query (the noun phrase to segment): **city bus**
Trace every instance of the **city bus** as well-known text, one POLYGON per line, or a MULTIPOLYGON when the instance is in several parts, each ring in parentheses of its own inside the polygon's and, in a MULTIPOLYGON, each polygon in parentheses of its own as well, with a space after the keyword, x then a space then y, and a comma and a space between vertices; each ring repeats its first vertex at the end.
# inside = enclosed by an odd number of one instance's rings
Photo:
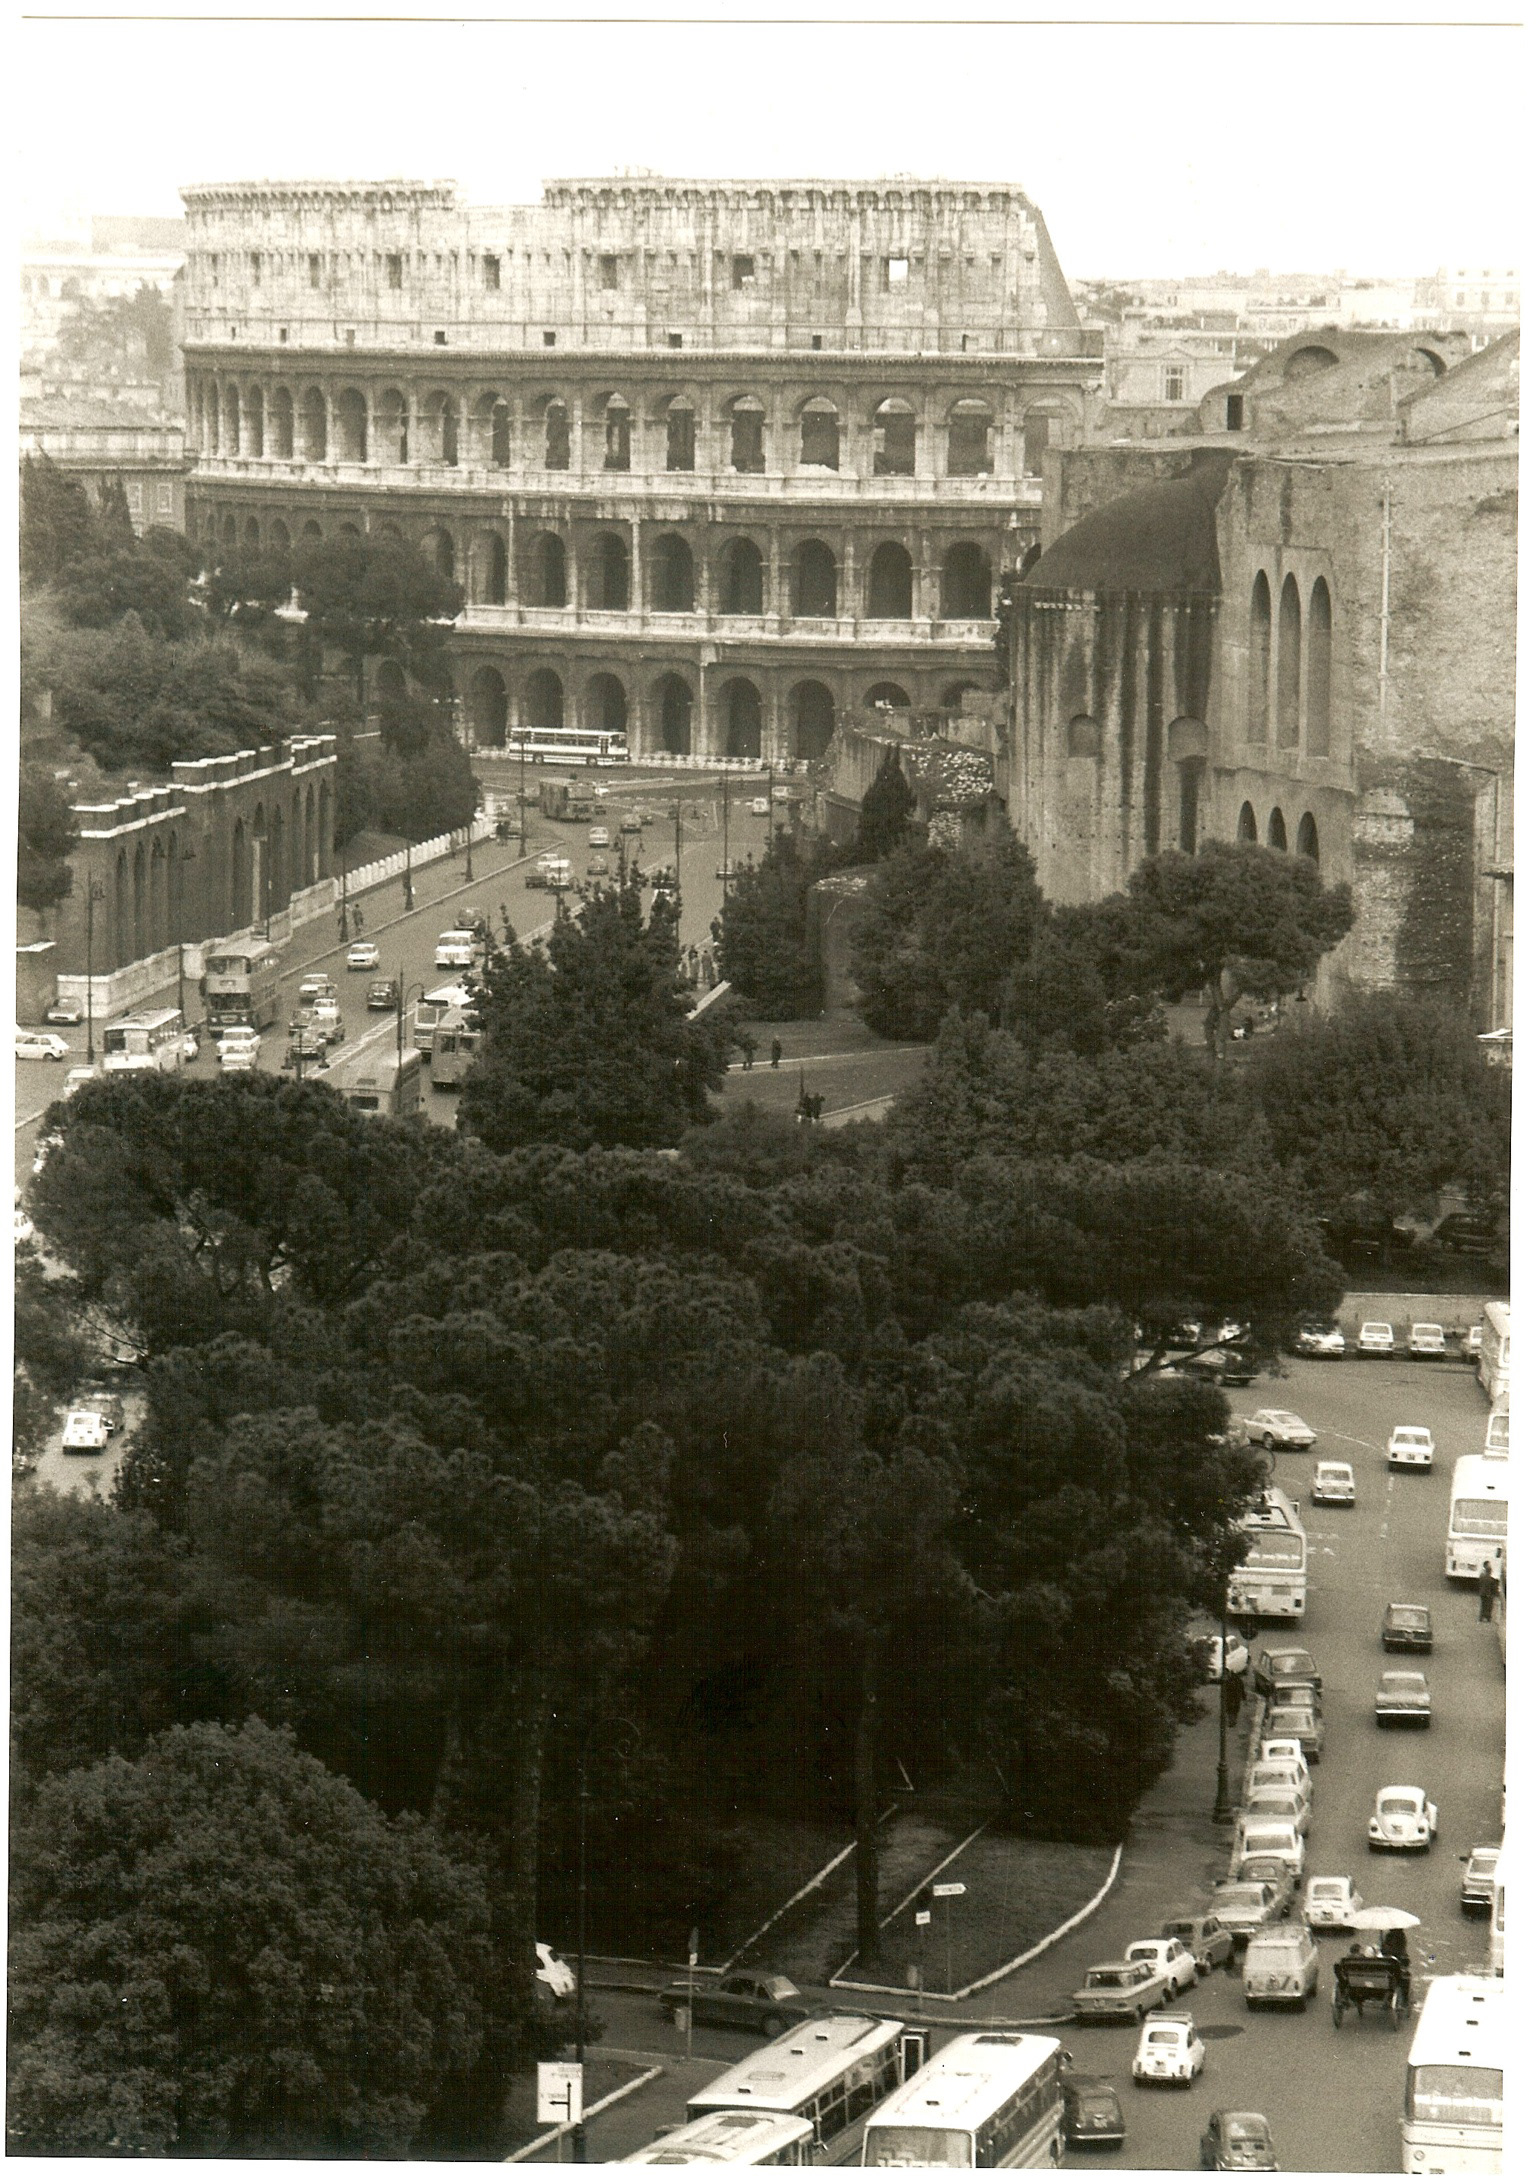
POLYGON ((103 1072, 176 1072, 185 1058, 186 1025, 180 1009, 165 1008, 127 1016, 102 1030, 103 1072))
POLYGON ((562 762, 593 765, 626 764, 629 755, 626 733, 574 727, 540 728, 515 728, 508 729, 507 748, 512 755, 520 755, 533 762, 562 762))
POLYGON ((483 1034, 476 1016, 461 1009, 449 1008, 433 1029, 429 1061, 434 1089, 457 1088, 474 1062, 479 1050, 483 1034))
POLYGON ((462 1013, 473 1005, 473 995, 463 983, 446 984, 426 993, 417 1000, 414 1012, 413 1039, 417 1049, 426 1054, 429 1065, 435 1031, 450 1012, 462 1013))
POLYGON ((391 1040, 371 1046, 365 1046, 332 1062, 326 1074, 327 1085, 343 1097, 349 1107, 368 1117, 406 1117, 421 1109, 423 1054, 413 1048, 399 1053, 391 1040))
POLYGON ((1405 2173, 1499 2173, 1502 2169, 1503 2102, 1504 1982, 1492 1976, 1465 1974, 1430 1978, 1408 2060, 1402 2123, 1402 2168, 1405 2173))
POLYGON ((1508 1457, 1473 1454, 1458 1459, 1453 1472, 1445 1561, 1446 1577, 1476 1580, 1485 1561, 1499 1571, 1508 1535, 1508 1457))
POLYGON ((1065 2150, 1060 2041, 1039 2035, 994 2031, 957 2035, 908 2081, 893 2092, 865 2124, 862 2159, 865 2167, 1012 2168, 1052 2169, 1062 2162, 1065 2150))
POLYGON ((808 2119, 743 2109, 716 2112, 667 2131, 649 2145, 621 2159, 625 2162, 675 2166, 694 2164, 770 2165, 808 2167, 813 2160, 814 2128, 808 2119))
POLYGON ((1308 1551, 1307 1538, 1297 1505, 1276 1487, 1266 1488, 1262 1501, 1237 1524, 1247 1543, 1246 1555, 1229 1577, 1227 1611, 1241 1620, 1300 1619, 1305 1613, 1308 1551))
POLYGON ((205 957, 204 974, 209 1029, 217 1036, 220 1028, 238 1024, 262 1031, 277 1019, 279 951, 266 940, 223 940, 205 957))
POLYGON ((1489 1301, 1485 1306, 1482 1318, 1482 1333, 1477 1365, 1479 1378, 1491 1405, 1498 1405, 1502 1396, 1507 1396, 1510 1365, 1510 1309, 1509 1304, 1489 1301))
POLYGON ((695 2119, 725 2110, 752 2110, 805 2119, 813 2130, 812 2151, 817 2161, 839 2163, 857 2160, 866 2119, 903 2080, 917 2071, 927 2054, 927 2030, 871 2014, 839 2014, 815 2016, 767 2043, 754 2056, 727 2070, 688 2099, 688 2118, 695 2119))

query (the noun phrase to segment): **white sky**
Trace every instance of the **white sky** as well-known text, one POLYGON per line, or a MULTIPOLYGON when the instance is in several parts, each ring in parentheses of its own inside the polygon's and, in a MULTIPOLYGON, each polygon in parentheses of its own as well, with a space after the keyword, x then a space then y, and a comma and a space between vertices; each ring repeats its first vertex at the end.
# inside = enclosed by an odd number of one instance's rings
POLYGON ((1068 277, 1257 268, 1412 273, 1444 263, 1518 264, 1529 173, 1524 33, 1512 25, 1360 26, 1235 23, 1131 24, 829 20, 802 3, 800 24, 744 21, 744 3, 703 21, 639 21, 623 0, 590 0, 624 21, 230 19, 30 19, 17 23, 15 131, 22 219, 59 209, 175 214, 179 183, 210 179, 403 175, 456 179, 473 202, 532 200, 545 176, 605 174, 628 164, 684 175, 847 176, 896 172, 1018 181, 1040 204, 1068 277))

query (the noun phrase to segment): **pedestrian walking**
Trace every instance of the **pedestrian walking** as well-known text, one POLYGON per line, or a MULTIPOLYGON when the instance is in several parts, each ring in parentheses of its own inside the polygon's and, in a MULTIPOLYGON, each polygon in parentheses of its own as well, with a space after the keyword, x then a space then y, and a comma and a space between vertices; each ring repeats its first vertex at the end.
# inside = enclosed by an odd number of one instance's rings
POLYGON ((702 948, 700 958, 702 979, 706 988, 712 989, 718 980, 713 950, 708 944, 702 948))
POLYGON ((1479 1609, 1479 1622, 1488 1622, 1492 1620, 1493 1604, 1498 1591, 1498 1581, 1490 1562, 1484 1560, 1478 1577, 1479 1609))
POLYGON ((1243 1675, 1229 1670, 1225 1675, 1222 1692, 1222 1697, 1228 1729, 1237 1725, 1241 1715, 1245 1698, 1245 1688, 1243 1675))
POLYGON ((351 911, 352 917, 352 926, 354 935, 360 935, 364 927, 364 913, 361 904, 354 904, 351 911))
POLYGON ((687 952, 688 975, 691 986, 697 988, 700 978, 700 955, 698 947, 691 944, 687 952))
POLYGON ((783 1047, 780 1039, 776 1035, 772 1040, 770 1047, 770 1063, 772 1070, 778 1070, 783 1054, 783 1047))
POLYGON ((743 1030, 738 1033, 737 1042, 743 1053, 743 1069, 748 1071, 752 1068, 757 1047, 757 1040, 750 1030, 743 1030))

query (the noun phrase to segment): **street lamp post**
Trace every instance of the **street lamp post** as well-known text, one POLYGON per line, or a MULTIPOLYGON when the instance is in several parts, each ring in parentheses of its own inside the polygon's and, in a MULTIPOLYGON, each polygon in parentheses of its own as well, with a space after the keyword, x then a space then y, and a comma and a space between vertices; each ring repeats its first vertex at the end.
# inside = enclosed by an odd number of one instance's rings
POLYGON ((197 858, 194 848, 186 847, 180 851, 174 877, 175 891, 175 915, 177 962, 177 1008, 185 1028, 184 963, 184 889, 182 871, 197 858))
POLYGON ((472 855, 473 841, 473 817, 466 828, 466 835, 464 877, 466 883, 471 883, 475 880, 472 855))
POLYGON ((404 1021, 405 1007, 409 998, 418 992, 425 996, 426 988, 425 983, 412 983, 409 987, 405 984, 402 965, 396 979, 397 1066, 403 1062, 404 1048, 404 1021))
MULTIPOLYGON (((600 1720, 593 1720, 582 1737, 578 1774, 578 1871, 575 2059, 581 2079, 583 2116, 573 2129, 573 2160, 578 2163, 586 2162, 585 2101, 584 2067, 586 2032, 585 2006, 586 1986, 587 1894, 587 1858, 588 1766, 594 1732, 600 1720)), ((633 1752, 639 1741, 639 1729, 627 1720, 615 1720, 616 1746, 633 1752)))
POLYGON ((94 911, 96 900, 105 898, 105 890, 101 883, 93 877, 88 880, 86 896, 86 985, 87 1064, 91 1066, 95 1064, 94 1028, 94 911))
POLYGON ((525 728, 519 727, 517 731, 519 761, 518 778, 519 834, 519 855, 526 854, 527 837, 526 830, 526 795, 525 791, 527 740, 525 728))
POLYGON ((679 937, 681 933, 682 905, 681 871, 682 857, 682 809, 681 796, 677 795, 674 805, 674 872, 676 881, 674 898, 678 921, 679 937))
POLYGON ((1227 1610, 1224 1602, 1222 1611, 1219 1655, 1220 1675, 1218 1686, 1218 1753, 1215 1802, 1212 1812, 1212 1820, 1219 1823, 1231 1821, 1233 1813, 1230 1799, 1227 1754, 1227 1663, 1228 1631, 1227 1610))
POLYGON ((414 902, 411 861, 412 843, 407 837, 405 853, 405 865, 403 876, 404 905, 407 912, 413 910, 414 902))
POLYGON ((721 778, 723 839, 722 858, 722 899, 728 896, 730 872, 729 841, 729 780, 723 773, 721 778))

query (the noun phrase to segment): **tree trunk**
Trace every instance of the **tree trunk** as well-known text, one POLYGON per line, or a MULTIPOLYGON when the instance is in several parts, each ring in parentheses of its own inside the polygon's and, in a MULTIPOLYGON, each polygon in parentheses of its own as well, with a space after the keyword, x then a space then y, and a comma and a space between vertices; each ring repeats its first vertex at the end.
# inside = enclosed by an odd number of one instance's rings
POLYGON ((878 1812, 875 1765, 878 1712, 879 1637, 872 1631, 865 1632, 860 1653, 860 1690, 855 1742, 856 1847, 855 1852, 858 1953, 860 1965, 869 1968, 881 1963, 878 1812))

